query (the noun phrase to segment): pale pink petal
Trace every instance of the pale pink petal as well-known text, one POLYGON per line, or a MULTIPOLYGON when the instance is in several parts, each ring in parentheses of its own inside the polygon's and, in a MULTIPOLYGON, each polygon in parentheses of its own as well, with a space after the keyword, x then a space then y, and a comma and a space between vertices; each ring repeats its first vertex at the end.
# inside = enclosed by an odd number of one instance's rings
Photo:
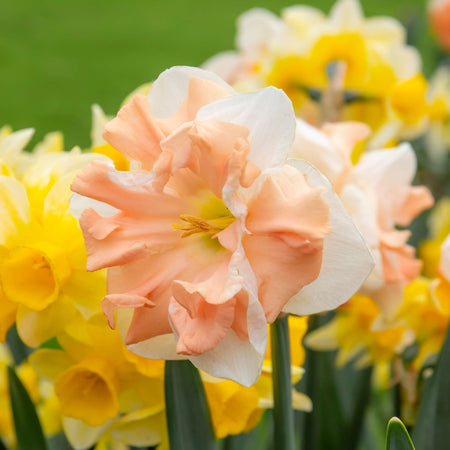
POLYGON ((143 169, 151 169, 160 152, 160 148, 159 144, 164 135, 155 121, 152 116, 147 97, 138 94, 127 104, 123 106, 114 119, 105 125, 105 132, 102 137, 113 147, 122 153, 127 159, 139 161, 142 165, 143 169))

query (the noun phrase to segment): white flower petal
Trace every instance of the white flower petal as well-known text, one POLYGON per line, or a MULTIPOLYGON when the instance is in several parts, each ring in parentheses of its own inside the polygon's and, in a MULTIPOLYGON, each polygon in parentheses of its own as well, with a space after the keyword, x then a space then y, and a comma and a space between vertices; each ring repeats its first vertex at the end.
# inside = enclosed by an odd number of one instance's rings
POLYGON ((205 61, 202 66, 203 69, 213 72, 219 76, 224 80, 231 84, 235 81, 237 74, 242 70, 243 66, 243 60, 239 53, 235 51, 226 51, 217 54, 205 61))
POLYGON ((114 421, 110 420, 100 427, 91 427, 80 420, 67 417, 63 417, 63 426, 64 432, 71 446, 76 450, 84 450, 92 447, 108 429, 114 421))
POLYGON ((309 184, 313 187, 324 186, 327 190, 323 195, 329 205, 332 230, 330 234, 325 237, 324 243, 322 267, 318 278, 310 284, 306 286, 288 302, 283 311, 299 315, 308 315, 336 308, 348 300, 359 288, 374 267, 374 262, 369 249, 336 195, 332 190, 328 181, 315 169, 305 161, 291 160, 287 162, 306 175, 309 184))
POLYGON ((333 183, 344 168, 344 158, 337 150, 336 146, 333 145, 329 137, 325 135, 322 131, 300 119, 296 120, 296 134, 294 144, 291 151, 291 157, 305 160, 318 169, 333 183))
POLYGON ((177 112, 180 106, 187 96, 189 83, 191 78, 195 77, 211 81, 225 88, 232 94, 236 93, 231 87, 216 74, 198 68, 186 66, 176 66, 162 72, 157 79, 151 86, 148 96, 151 112, 154 117, 161 118, 166 118, 171 116, 177 112))
POLYGON ((335 3, 330 12, 329 19, 331 25, 338 31, 350 31, 357 30, 361 27, 364 16, 361 6, 358 0, 341 0, 335 3))
POLYGON ((282 165, 286 160, 295 137, 295 117, 291 101, 282 90, 272 87, 268 87, 257 92, 232 96, 212 103, 203 107, 198 111, 197 120, 216 120, 238 124, 246 127, 250 130, 249 138, 250 150, 248 158, 262 170, 272 167, 282 165))
POLYGON ((392 45, 390 48, 390 53, 389 57, 394 70, 395 75, 401 80, 406 80, 414 76, 421 71, 422 67, 420 52, 415 48, 411 46, 397 45, 392 45))
POLYGON ((320 10, 314 7, 307 5, 293 5, 282 10, 281 15, 282 19, 290 26, 297 35, 304 35, 306 30, 311 29, 314 25, 323 23, 325 19, 325 14, 320 10))
POLYGON ((395 43, 404 44, 406 41, 406 30, 399 21, 391 17, 375 17, 367 19, 362 30, 365 36, 390 44, 395 43))
MULTIPOLYGON (((364 181, 365 185, 377 194, 379 210, 383 211, 383 219, 393 221, 396 213, 403 205, 410 191, 411 184, 415 175, 417 166, 416 156, 410 144, 404 143, 394 149, 376 150, 364 153, 354 170, 355 176, 364 181)), ((394 226, 393 222, 390 226, 394 226)))
POLYGON ((246 58, 253 60, 258 58, 261 52, 269 43, 274 36, 283 30, 285 26, 283 22, 279 17, 267 10, 260 8, 256 8, 248 10, 240 16, 237 21, 237 26, 236 47, 245 54, 246 58))

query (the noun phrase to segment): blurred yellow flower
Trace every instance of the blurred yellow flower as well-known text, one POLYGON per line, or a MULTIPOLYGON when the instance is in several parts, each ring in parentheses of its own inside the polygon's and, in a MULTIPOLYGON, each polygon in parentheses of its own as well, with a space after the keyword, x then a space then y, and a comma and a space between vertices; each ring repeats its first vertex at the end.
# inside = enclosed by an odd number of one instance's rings
POLYGON ((273 85, 282 89, 290 96, 298 116, 317 126, 327 121, 346 120, 355 120, 367 123, 374 133, 369 143, 369 147, 381 147, 396 139, 410 138, 423 132, 427 122, 426 81, 421 72, 421 59, 417 50, 406 44, 406 30, 399 22, 390 17, 365 18, 360 3, 356 0, 338 0, 327 17, 319 10, 309 6, 297 5, 284 9, 281 13, 281 18, 263 9, 255 8, 245 13, 238 19, 236 39, 238 50, 216 55, 205 63, 205 68, 216 72, 239 90, 249 91, 268 85, 273 85))
POLYGON ((60 403, 63 416, 81 420, 91 427, 103 426, 109 419, 116 419, 119 414, 128 413, 157 404, 163 404, 163 363, 159 361, 149 361, 134 355, 130 358, 130 353, 122 343, 119 332, 108 330, 103 315, 96 315, 86 322, 82 322, 68 332, 58 335, 58 341, 63 349, 41 349, 30 355, 30 360, 40 373, 55 381, 55 391, 60 403), (154 364, 154 376, 149 376, 148 364, 154 364))
POLYGON ((335 318, 324 326, 308 334, 305 339, 306 345, 315 350, 338 350, 337 365, 342 366, 354 359, 356 367, 362 368, 374 363, 383 364, 391 361, 395 356, 400 355, 405 348, 413 342, 414 334, 405 325, 400 323, 386 324, 380 321, 380 308, 369 296, 355 295, 351 300, 340 308, 335 318))
POLYGON ((430 234, 430 239, 422 241, 419 247, 419 254, 420 258, 423 262, 423 275, 429 278, 434 278, 438 277, 438 270, 441 254, 441 246, 444 240, 450 233, 450 197, 443 197, 437 202, 428 219, 428 226, 430 234))
POLYGON ((436 280, 432 281, 424 278, 421 278, 416 280, 404 289, 404 302, 398 313, 398 318, 403 319, 406 323, 414 332, 418 348, 418 352, 412 364, 416 370, 420 369, 430 356, 439 353, 445 338, 450 318, 450 283, 444 280, 436 280))
POLYGON ((29 345, 35 347, 58 333, 63 327, 89 316, 99 309, 99 301, 104 295, 106 288, 104 273, 87 274, 86 269, 86 256, 82 234, 77 222, 69 212, 70 183, 76 171, 100 156, 91 154, 82 154, 77 148, 70 152, 62 152, 60 135, 49 135, 36 149, 36 153, 25 152, 24 148, 33 133, 29 130, 22 130, 9 135, 0 142, 0 161, 7 169, 8 175, 0 175, 0 339, 4 341, 7 330, 16 321, 20 336, 29 345))

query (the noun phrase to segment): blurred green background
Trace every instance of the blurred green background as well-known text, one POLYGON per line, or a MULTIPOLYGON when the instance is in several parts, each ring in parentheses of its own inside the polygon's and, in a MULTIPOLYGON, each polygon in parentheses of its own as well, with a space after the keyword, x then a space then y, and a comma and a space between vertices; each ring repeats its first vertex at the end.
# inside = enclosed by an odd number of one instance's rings
MULTIPOLYGON (((67 149, 74 145, 88 146, 90 141, 91 104, 98 102, 108 114, 114 114, 125 96, 139 85, 155 78, 162 70, 173 65, 198 65, 217 52, 234 47, 235 21, 239 14, 252 7, 261 6, 278 13, 283 7, 291 5, 294 1, 280 0, 230 0, 226 1, 206 0, 41 0, 0 0, 0 124, 8 124, 16 129, 33 126, 36 130, 35 140, 47 132, 57 130, 64 131, 67 149)), ((419 47, 424 57, 426 73, 431 70, 432 53, 436 51, 427 27, 424 0, 362 0, 366 15, 392 15, 399 18, 409 28, 411 41, 419 47)), ((332 0, 304 1, 327 11, 334 4, 332 0)))

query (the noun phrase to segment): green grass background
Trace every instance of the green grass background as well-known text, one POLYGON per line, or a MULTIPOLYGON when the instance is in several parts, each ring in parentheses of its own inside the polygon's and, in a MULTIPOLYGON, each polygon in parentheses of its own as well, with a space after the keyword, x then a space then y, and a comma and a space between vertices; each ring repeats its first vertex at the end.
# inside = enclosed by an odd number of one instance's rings
MULTIPOLYGON (((90 105, 98 102, 107 113, 114 114, 125 96, 140 84, 153 79, 165 68, 178 64, 199 65, 210 56, 220 51, 234 47, 235 21, 239 14, 252 7, 261 6, 276 12, 294 2, 282 0, 231 0, 225 1, 202 0, 0 0, 0 124, 9 124, 15 128, 36 127, 36 139, 53 130, 64 131, 67 149, 76 144, 88 146, 91 116, 90 105)), ((425 58, 425 70, 430 71, 434 47, 427 28, 424 0, 362 0, 366 15, 392 15, 399 18, 412 30, 411 37, 419 46, 425 58)), ((304 2, 328 11, 334 1, 328 0, 308 1, 304 2)))

